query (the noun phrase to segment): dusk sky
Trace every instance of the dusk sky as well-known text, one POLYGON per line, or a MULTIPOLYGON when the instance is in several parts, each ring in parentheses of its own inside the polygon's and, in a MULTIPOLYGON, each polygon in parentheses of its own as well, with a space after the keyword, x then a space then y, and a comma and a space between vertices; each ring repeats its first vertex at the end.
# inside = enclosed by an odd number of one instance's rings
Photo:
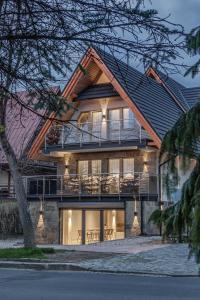
MULTIPOLYGON (((200 0, 145 0, 145 9, 150 8, 158 10, 159 16, 164 17, 169 16, 168 20, 176 24, 180 24, 184 26, 186 32, 189 32, 193 28, 200 25, 200 20, 199 16, 200 8, 200 0)), ((200 86, 200 73, 193 79, 190 74, 186 77, 182 76, 186 71, 184 70, 180 70, 181 74, 172 74, 168 73, 169 76, 173 78, 187 87, 200 86)), ((187 54, 183 54, 183 60, 176 63, 182 63, 187 65, 191 65, 199 59, 200 55, 196 57, 191 57, 187 54)), ((142 72, 145 72, 142 64, 138 65, 138 61, 134 61, 131 65, 137 68, 142 72)), ((61 87, 64 87, 68 80, 71 74, 69 73, 67 77, 60 81, 61 87)))
MULTIPOLYGON (((170 20, 175 23, 178 23, 183 25, 187 31, 189 31, 193 28, 199 25, 200 25, 200 20, 199 16, 200 10, 200 0, 152 0, 152 6, 150 7, 154 8, 159 11, 160 15, 163 16, 171 15, 169 19, 170 20)), ((200 84, 200 74, 195 77, 197 78, 192 79, 190 75, 184 78, 183 76, 177 74, 172 76, 173 77, 182 83, 187 86, 199 86, 200 84)), ((193 62, 198 60, 198 57, 192 59, 186 55, 184 60, 184 64, 185 63, 190 65, 193 62)), ((149 0, 146 0, 146 4, 147 2, 149 0)))

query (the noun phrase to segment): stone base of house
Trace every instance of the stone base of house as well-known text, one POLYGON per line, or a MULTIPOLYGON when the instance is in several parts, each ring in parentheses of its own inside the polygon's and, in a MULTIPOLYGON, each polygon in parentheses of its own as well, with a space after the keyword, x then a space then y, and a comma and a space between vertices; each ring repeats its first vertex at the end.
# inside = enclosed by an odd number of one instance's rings
MULTIPOLYGON (((36 240, 38 244, 56 244, 63 243, 62 234, 63 236, 63 223, 61 210, 57 201, 45 201, 41 203, 40 201, 29 202, 29 207, 36 234, 36 240)), ((142 202, 126 201, 124 205, 124 237, 131 237, 141 235, 159 235, 159 229, 148 221, 151 214, 158 206, 157 202, 144 201, 142 202)), ((84 210, 82 207, 77 209, 80 211, 84 210)), ((101 212, 105 209, 101 208, 101 212)))
POLYGON ((33 201, 35 202, 30 202, 29 207, 32 220, 35 230, 36 238, 36 242, 39 244, 58 244, 59 242, 59 223, 60 225, 59 216, 59 211, 57 203, 58 202, 46 201, 42 203, 39 201, 33 201))

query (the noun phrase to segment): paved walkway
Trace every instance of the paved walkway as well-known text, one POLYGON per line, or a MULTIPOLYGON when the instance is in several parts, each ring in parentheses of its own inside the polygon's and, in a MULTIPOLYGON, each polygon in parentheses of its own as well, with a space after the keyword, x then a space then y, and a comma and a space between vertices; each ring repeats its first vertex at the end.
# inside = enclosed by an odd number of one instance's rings
MULTIPOLYGON (((195 263, 194 259, 188 260, 188 246, 185 244, 162 244, 160 237, 134 237, 136 238, 114 241, 110 241, 88 245, 70 246, 52 245, 55 249, 83 251, 94 252, 99 252, 112 253, 114 254, 103 257, 99 256, 98 258, 92 259, 85 259, 72 264, 78 266, 95 270, 121 272, 132 272, 175 275, 198 275, 199 266, 195 263)), ((23 246, 21 240, 5 240, 0 242, 0 248, 15 247, 23 246)), ((46 247, 47 245, 42 246, 46 247)))
POLYGON ((121 240, 107 241, 99 243, 95 243, 87 245, 66 246, 58 245, 54 245, 52 246, 56 249, 60 249, 81 251, 98 252, 120 253, 130 253, 135 254, 141 252, 152 250, 154 249, 167 247, 170 244, 163 244, 160 237, 154 236, 152 237, 137 237, 129 238, 121 240))
POLYGON ((124 272, 139 272, 156 274, 177 275, 186 275, 184 276, 198 275, 199 268, 193 259, 188 260, 188 246, 185 244, 172 244, 165 247, 161 247, 156 249, 151 250, 137 253, 138 254, 126 254, 115 256, 109 258, 97 259, 85 261, 78 264, 79 266, 89 268, 92 270, 100 270, 124 272))

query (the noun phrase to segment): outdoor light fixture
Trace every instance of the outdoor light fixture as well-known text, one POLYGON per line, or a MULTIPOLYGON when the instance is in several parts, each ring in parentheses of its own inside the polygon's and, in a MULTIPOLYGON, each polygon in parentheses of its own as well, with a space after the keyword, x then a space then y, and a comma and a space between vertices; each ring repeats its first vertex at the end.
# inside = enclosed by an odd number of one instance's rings
POLYGON ((70 166, 66 164, 65 167, 65 169, 68 169, 69 167, 70 166))
POLYGON ((106 115, 104 113, 102 116, 102 120, 105 121, 106 119, 106 115))
POLYGON ((44 213, 43 204, 43 201, 41 200, 39 213, 41 217, 44 213))
POLYGON ((134 217, 137 217, 138 216, 138 212, 136 211, 134 211, 134 217))

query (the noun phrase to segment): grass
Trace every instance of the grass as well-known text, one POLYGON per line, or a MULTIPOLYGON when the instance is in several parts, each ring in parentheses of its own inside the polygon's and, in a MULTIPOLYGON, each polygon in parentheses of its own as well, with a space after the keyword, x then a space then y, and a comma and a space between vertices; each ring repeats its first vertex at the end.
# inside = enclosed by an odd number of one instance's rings
POLYGON ((55 250, 52 248, 8 248, 6 249, 0 249, 0 259, 15 259, 26 258, 30 258, 39 259, 46 258, 45 254, 51 254, 55 253, 55 250))

